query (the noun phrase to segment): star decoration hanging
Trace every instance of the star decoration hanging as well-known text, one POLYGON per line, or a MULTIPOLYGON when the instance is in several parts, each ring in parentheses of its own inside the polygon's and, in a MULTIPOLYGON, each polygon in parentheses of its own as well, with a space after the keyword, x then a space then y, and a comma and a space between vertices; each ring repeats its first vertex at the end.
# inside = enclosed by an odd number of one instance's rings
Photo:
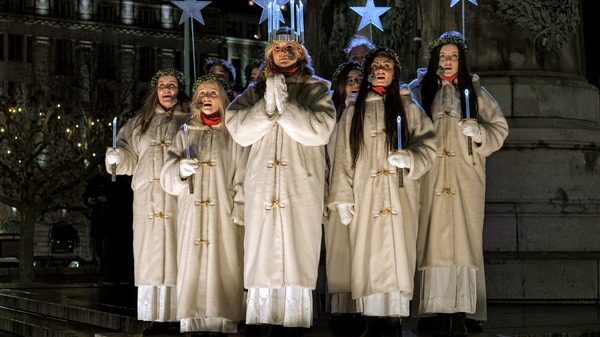
POLYGON ((183 0, 184 1, 171 1, 174 5, 180 8, 183 12, 180 19, 179 26, 186 21, 191 17, 199 22, 204 25, 205 24, 201 13, 201 10, 210 4, 212 1, 183 0))
MULTIPOLYGON (((452 0, 451 3, 450 7, 452 7, 457 4, 457 3, 461 1, 462 0, 452 0)), ((478 5, 476 0, 468 0, 475 5, 478 5)))
POLYGON ((361 21, 358 30, 360 30, 366 26, 370 23, 374 25, 382 31, 383 29, 379 17, 381 15, 390 9, 390 7, 375 7, 374 0, 367 0, 365 7, 349 7, 354 11, 362 16, 361 21))
MULTIPOLYGON (((254 0, 252 1, 263 9, 259 23, 260 24, 267 19, 268 15, 268 8, 269 2, 273 2, 274 1, 266 0, 254 0)), ((291 0, 275 0, 279 7, 283 6, 289 2, 291 0)), ((285 21, 282 14, 279 12, 278 18, 281 22, 285 23, 285 21)))

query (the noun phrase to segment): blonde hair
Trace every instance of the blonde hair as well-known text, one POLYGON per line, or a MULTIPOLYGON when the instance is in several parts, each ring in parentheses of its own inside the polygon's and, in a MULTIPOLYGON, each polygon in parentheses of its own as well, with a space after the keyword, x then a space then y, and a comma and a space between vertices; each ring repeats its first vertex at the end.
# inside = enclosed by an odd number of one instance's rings
MULTIPOLYGON (((257 90, 260 94, 264 94, 266 87, 266 78, 273 74, 273 68, 274 64, 273 51, 275 46, 275 42, 270 42, 265 49, 265 63, 261 70, 255 85, 257 90)), ((301 44, 295 41, 287 41, 302 51, 302 55, 297 58, 296 65, 301 68, 297 71, 302 74, 305 83, 314 74, 314 70, 312 66, 312 59, 305 47, 301 44)))
POLYGON ((201 109, 196 108, 196 103, 200 103, 200 92, 201 87, 207 83, 213 83, 217 88, 219 94, 218 98, 220 103, 219 106, 218 111, 221 116, 224 116, 225 110, 230 102, 227 92, 219 82, 212 80, 206 80, 199 85, 194 94, 191 101, 190 108, 192 112, 190 119, 199 118, 201 113, 201 109))

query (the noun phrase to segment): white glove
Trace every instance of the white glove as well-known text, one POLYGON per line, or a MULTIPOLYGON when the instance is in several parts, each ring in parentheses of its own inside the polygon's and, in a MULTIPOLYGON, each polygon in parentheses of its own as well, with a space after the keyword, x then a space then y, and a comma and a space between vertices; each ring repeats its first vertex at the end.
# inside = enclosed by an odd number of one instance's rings
POLYGON ((194 174, 199 166, 199 163, 197 158, 182 158, 180 161, 180 175, 182 179, 184 179, 194 174))
POLYGON ((274 74, 275 96, 275 100, 277 108, 280 114, 283 113, 287 104, 289 95, 285 78, 282 74, 274 74))
POLYGON ((388 156, 388 162, 393 165, 394 165, 399 168, 410 168, 411 166, 411 160, 409 152, 406 150, 400 150, 400 151, 392 153, 392 154, 388 156))
POLYGON ((275 93, 275 85, 273 76, 269 76, 266 80, 266 86, 264 98, 265 100, 265 105, 267 114, 272 115, 276 108, 275 93))
POLYGON ((353 207, 349 204, 339 204, 338 203, 337 208, 342 224, 347 225, 352 221, 353 216, 354 212, 353 207))
POLYGON ((461 128, 461 132, 466 136, 471 137, 476 143, 480 139, 481 133, 480 131, 478 122, 475 120, 468 119, 466 120, 462 120, 458 122, 458 124, 461 128))
POLYGON ((121 158, 120 154, 120 150, 118 148, 108 147, 105 155, 105 159, 106 163, 110 165, 119 163, 121 158))

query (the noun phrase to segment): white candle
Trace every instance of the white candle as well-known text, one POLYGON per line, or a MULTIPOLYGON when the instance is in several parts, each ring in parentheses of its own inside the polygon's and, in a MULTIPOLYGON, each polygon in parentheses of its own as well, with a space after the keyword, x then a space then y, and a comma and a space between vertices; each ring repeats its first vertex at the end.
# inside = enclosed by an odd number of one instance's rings
POLYGON ((400 150, 402 149, 402 142, 401 125, 401 116, 398 116, 397 119, 397 133, 398 139, 397 141, 398 145, 397 149, 400 150))
POLYGON ((300 20, 299 18, 300 24, 301 42, 304 43, 304 22, 303 7, 302 0, 299 0, 299 4, 300 20))
POLYGON ((272 18, 271 7, 272 3, 269 3, 268 6, 268 35, 271 36, 272 34, 272 18))
POLYGON ((291 27, 290 27, 293 32, 295 32, 294 7, 295 7, 294 2, 294 0, 290 0, 290 4, 291 18, 291 27))
POLYGON ((465 92, 465 96, 466 112, 466 118, 468 119, 470 118, 470 114, 469 91, 468 89, 465 89, 464 94, 465 92))

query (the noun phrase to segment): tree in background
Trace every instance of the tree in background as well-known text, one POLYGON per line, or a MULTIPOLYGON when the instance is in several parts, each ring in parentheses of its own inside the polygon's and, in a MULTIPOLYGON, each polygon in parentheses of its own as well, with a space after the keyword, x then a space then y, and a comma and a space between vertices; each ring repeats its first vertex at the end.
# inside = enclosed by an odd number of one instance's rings
POLYGON ((48 213, 61 209, 80 211, 85 209, 81 204, 81 196, 87 180, 97 173, 97 165, 107 146, 111 145, 113 116, 119 116, 120 121, 132 108, 127 104, 133 81, 103 79, 96 75, 101 67, 96 56, 91 52, 81 52, 76 75, 58 77, 45 84, 44 78, 24 84, 17 85, 14 92, 0 97, 0 202, 17 209, 21 224, 19 251, 19 282, 34 281, 33 260, 35 222, 48 213))

